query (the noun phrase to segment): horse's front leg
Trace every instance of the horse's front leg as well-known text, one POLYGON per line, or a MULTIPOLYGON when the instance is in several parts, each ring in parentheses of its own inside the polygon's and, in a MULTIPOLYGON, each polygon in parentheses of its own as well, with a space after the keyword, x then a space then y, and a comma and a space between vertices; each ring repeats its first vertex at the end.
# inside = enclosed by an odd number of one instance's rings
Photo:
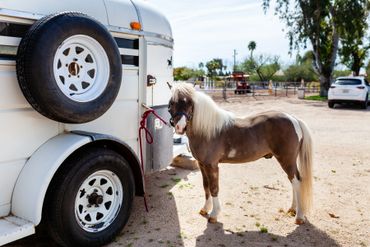
POLYGON ((205 168, 205 172, 208 178, 209 186, 210 191, 212 199, 213 207, 212 211, 208 220, 211 223, 215 223, 217 222, 217 218, 221 210, 221 209, 218 197, 219 187, 219 171, 218 164, 214 165, 206 165, 205 168))
POLYGON ((202 174, 204 191, 205 191, 205 198, 206 198, 204 206, 202 208, 199 213, 203 216, 207 216, 209 211, 212 209, 212 201, 209 184, 209 180, 204 166, 202 163, 198 162, 202 174))

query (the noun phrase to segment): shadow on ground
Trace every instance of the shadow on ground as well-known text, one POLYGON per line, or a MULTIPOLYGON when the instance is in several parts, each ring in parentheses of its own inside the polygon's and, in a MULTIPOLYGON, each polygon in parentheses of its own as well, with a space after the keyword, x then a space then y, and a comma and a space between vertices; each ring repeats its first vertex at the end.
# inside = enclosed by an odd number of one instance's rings
POLYGON ((282 236, 269 233, 263 233, 260 231, 244 231, 240 232, 223 229, 223 223, 209 224, 203 234, 196 239, 196 246, 200 247, 217 246, 221 247, 232 246, 274 246, 302 246, 309 247, 307 246, 324 247, 339 247, 339 244, 327 234, 308 222, 303 225, 297 226, 297 228, 286 236, 282 236))
MULTIPOLYGON (((181 232, 177 210, 176 203, 172 194, 171 189, 181 181, 187 181, 187 175, 191 172, 181 169, 168 169, 148 175, 146 178, 146 187, 148 198, 149 212, 145 211, 144 203, 142 197, 137 197, 134 199, 133 208, 129 221, 123 230, 109 246, 158 246, 162 245, 169 246, 185 246, 181 237, 181 232)), ((42 225, 36 229, 36 234, 9 244, 5 247, 54 247, 58 246, 47 234, 42 225)))
POLYGON ((334 105, 334 109, 332 110, 352 110, 363 111, 367 111, 369 109, 369 105, 367 109, 363 109, 361 106, 361 105, 353 103, 345 103, 343 104, 336 104, 334 105))

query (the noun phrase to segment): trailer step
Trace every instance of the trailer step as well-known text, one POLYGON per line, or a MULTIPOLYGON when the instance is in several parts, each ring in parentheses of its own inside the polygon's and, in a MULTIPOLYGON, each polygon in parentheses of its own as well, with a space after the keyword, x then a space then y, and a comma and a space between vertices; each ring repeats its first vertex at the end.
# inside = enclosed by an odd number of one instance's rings
POLYGON ((0 219, 0 246, 4 245, 11 242, 22 238, 31 235, 35 233, 35 227, 33 223, 17 217, 15 216, 9 216, 1 218, 0 219))

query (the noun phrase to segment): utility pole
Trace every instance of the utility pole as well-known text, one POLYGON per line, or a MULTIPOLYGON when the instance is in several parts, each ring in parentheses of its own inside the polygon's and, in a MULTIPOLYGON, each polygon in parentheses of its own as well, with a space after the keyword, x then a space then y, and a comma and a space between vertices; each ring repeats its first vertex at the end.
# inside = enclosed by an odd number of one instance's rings
POLYGON ((233 69, 233 73, 236 69, 236 56, 238 55, 236 51, 236 49, 234 49, 233 54, 234 62, 233 69))

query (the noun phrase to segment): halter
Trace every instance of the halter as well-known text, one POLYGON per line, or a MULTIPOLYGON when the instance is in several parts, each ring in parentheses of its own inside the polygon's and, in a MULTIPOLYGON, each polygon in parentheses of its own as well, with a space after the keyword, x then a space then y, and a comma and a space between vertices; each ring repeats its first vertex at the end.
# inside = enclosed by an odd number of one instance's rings
POLYGON ((178 116, 185 116, 185 117, 187 121, 187 122, 191 121, 192 117, 192 115, 190 115, 185 112, 177 112, 173 115, 171 115, 171 117, 169 121, 172 127, 175 127, 174 122, 174 120, 173 119, 178 116))

